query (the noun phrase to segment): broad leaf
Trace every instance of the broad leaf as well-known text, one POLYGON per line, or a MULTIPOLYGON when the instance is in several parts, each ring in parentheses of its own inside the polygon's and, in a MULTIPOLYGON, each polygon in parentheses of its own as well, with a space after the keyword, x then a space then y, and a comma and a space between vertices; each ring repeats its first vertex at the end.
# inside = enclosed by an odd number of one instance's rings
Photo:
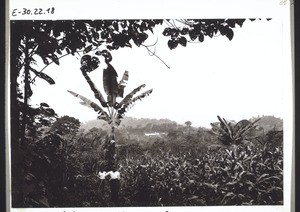
POLYGON ((169 40, 168 42, 168 46, 171 50, 176 48, 178 46, 178 42, 180 41, 174 40, 169 40))
POLYGON ((140 91, 140 90, 147 85, 144 84, 140 85, 140 86, 136 88, 128 94, 127 94, 123 100, 118 104, 115 106, 116 109, 121 108, 123 105, 128 103, 136 93, 140 91))
POLYGON ((34 74, 38 77, 43 79, 49 83, 50 84, 55 84, 55 81, 50 77, 46 74, 42 72, 39 72, 34 69, 30 69, 33 73, 34 71, 34 74))
POLYGON ((121 80, 118 85, 118 97, 122 97, 123 99, 124 92, 124 88, 126 87, 128 79, 129 79, 129 75, 128 71, 125 71, 121 80))
POLYGON ((103 107, 107 107, 107 104, 102 94, 101 93, 96 87, 86 72, 82 70, 82 73, 85 78, 91 89, 94 93, 96 99, 98 99, 103 107))
POLYGON ((189 33, 189 35, 192 41, 194 41, 197 37, 197 32, 196 34, 195 30, 190 30, 189 33))
POLYGON ((255 127, 255 126, 254 124, 258 122, 260 119, 259 119, 255 120, 255 121, 251 123, 251 122, 245 126, 241 127, 236 134, 236 139, 237 139, 247 132, 255 127))
POLYGON ((179 42, 182 46, 186 46, 187 42, 186 38, 184 37, 180 37, 179 42))
POLYGON ((229 40, 233 40, 232 39, 234 35, 234 33, 232 29, 228 28, 226 35, 226 36, 229 40))
POLYGON ((198 38, 199 41, 202 42, 204 41, 204 35, 202 34, 200 34, 198 38))
POLYGON ((102 115, 106 118, 108 119, 108 114, 98 105, 92 101, 83 96, 76 93, 72 91, 68 90, 69 94, 70 93, 74 96, 82 100, 83 101, 79 103, 85 106, 91 107, 92 108, 101 115, 102 115))
POLYGON ((107 68, 103 70, 103 82, 104 90, 108 97, 107 98, 107 99, 109 106, 113 106, 116 102, 116 98, 118 94, 118 90, 117 73, 113 67, 109 62, 107 68))
POLYGON ((141 100, 147 96, 148 96, 152 93, 153 89, 151 89, 137 96, 126 102, 127 103, 122 105, 122 107, 118 110, 118 114, 122 119, 126 111, 131 108, 136 101, 141 100))

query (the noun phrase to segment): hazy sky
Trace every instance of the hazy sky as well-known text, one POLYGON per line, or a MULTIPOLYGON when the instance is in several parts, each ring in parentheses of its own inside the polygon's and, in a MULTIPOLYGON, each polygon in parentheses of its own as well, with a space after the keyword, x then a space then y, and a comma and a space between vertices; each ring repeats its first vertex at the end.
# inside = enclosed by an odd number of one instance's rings
MULTIPOLYGON (((260 115, 274 115, 278 117, 284 117, 284 84, 286 80, 287 71, 283 65, 283 49, 284 41, 281 21, 275 18, 270 21, 262 20, 251 21, 247 20, 242 28, 238 27, 234 30, 234 37, 232 41, 223 36, 208 38, 202 43, 188 43, 187 47, 178 46, 175 50, 170 50, 167 46, 167 39, 161 35, 161 30, 159 26, 146 44, 152 44, 158 39, 156 47, 156 54, 169 65, 170 70, 158 59, 148 54, 146 48, 140 47, 126 48, 111 52, 113 57, 112 63, 119 75, 118 81, 122 76, 125 69, 129 71, 129 79, 125 94, 141 84, 147 84, 145 90, 153 88, 153 93, 139 102, 128 112, 127 116, 139 118, 167 118, 182 123, 188 120, 192 122, 192 126, 202 126, 209 127, 209 123, 217 121, 217 115, 232 120, 238 120, 260 115)), ((56 111, 59 116, 68 115, 79 119, 83 122, 95 119, 97 115, 92 109, 82 106, 78 99, 69 94, 66 90, 71 90, 95 101, 93 93, 80 72, 80 57, 67 56, 60 61, 61 65, 51 65, 44 71, 55 80, 56 85, 49 85, 41 80, 36 80, 36 86, 33 87, 34 93, 31 99, 31 104, 46 102, 56 111)), ((103 94, 102 77, 103 66, 101 66, 89 75, 103 94)))

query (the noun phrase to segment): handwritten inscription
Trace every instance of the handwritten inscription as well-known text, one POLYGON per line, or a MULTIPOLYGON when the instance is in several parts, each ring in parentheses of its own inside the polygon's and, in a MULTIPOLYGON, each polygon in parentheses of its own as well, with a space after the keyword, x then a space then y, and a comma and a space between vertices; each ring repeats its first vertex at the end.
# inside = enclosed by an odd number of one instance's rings
POLYGON ((55 13, 55 8, 53 7, 49 7, 51 8, 21 8, 23 9, 16 8, 12 10, 12 15, 13 17, 20 16, 36 16, 40 15, 53 14, 55 13))

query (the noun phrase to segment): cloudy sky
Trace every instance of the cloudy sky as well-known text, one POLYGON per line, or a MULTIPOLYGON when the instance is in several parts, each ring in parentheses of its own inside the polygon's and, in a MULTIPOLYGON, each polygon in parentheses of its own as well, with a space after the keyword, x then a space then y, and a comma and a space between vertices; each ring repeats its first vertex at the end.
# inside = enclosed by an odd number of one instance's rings
MULTIPOLYGON (((145 83, 148 89, 153 88, 153 93, 148 97, 137 103, 126 115, 138 118, 167 118, 182 123, 189 120, 196 126, 203 126, 208 127, 209 123, 217 121, 217 115, 237 121, 241 119, 255 117, 259 115, 274 115, 278 117, 284 117, 284 89, 287 71, 284 67, 284 40, 282 20, 274 18, 270 21, 264 20, 246 21, 242 28, 238 27, 234 30, 234 37, 232 41, 223 36, 208 38, 202 43, 188 43, 187 47, 178 46, 175 50, 170 50, 167 46, 167 39, 160 34, 163 27, 158 27, 146 44, 152 45, 157 39, 156 53, 163 61, 169 65, 170 69, 155 57, 149 55, 145 47, 126 48, 112 52, 113 59, 111 63, 117 71, 120 79, 125 69, 129 71, 129 79, 125 94, 141 84, 145 83)), ((47 102, 60 116, 65 115, 76 117, 83 122, 95 119, 97 114, 91 109, 79 104, 79 100, 69 94, 66 90, 71 90, 94 100, 93 94, 80 71, 80 57, 69 56, 62 59, 59 66, 53 64, 44 71, 55 79, 56 85, 49 85, 41 80, 36 82, 31 103, 47 102)), ((99 89, 103 92, 102 79, 103 66, 101 66, 89 75, 99 89)))

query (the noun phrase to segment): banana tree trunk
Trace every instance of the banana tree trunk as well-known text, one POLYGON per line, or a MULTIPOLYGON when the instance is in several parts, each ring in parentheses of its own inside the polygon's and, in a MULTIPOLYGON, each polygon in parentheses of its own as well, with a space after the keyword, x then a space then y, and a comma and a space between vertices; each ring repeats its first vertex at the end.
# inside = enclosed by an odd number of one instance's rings
POLYGON ((115 127, 113 126, 111 126, 111 131, 108 138, 109 138, 107 142, 107 149, 105 150, 106 154, 106 162, 107 166, 106 168, 110 175, 109 183, 110 187, 111 201, 114 203, 118 203, 119 199, 120 181, 118 176, 117 178, 117 166, 116 155, 115 136, 115 127))

